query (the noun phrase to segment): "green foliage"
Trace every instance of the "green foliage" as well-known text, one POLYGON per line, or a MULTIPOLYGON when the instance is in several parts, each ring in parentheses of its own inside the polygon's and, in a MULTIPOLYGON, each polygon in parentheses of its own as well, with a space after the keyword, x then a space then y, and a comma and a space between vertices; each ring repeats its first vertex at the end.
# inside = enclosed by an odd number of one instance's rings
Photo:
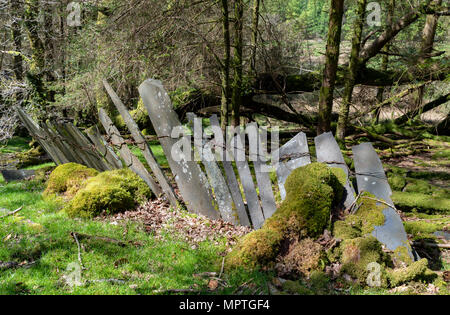
POLYGON ((64 209, 67 214, 71 217, 91 218, 97 216, 103 212, 112 214, 132 209, 137 205, 147 200, 153 195, 150 189, 135 173, 128 169, 121 169, 119 170, 109 171, 90 178, 83 182, 82 187, 75 196, 64 209))

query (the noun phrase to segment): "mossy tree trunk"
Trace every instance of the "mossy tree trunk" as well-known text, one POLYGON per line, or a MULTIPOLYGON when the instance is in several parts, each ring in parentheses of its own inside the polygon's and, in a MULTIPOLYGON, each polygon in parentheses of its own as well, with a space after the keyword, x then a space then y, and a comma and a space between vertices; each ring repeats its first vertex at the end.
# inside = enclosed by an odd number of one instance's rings
POLYGON ((340 47, 343 9, 344 0, 331 0, 330 6, 328 34, 327 38, 326 57, 325 70, 324 68, 322 83, 319 96, 319 119, 317 127, 317 133, 320 134, 330 131, 331 127, 331 118, 333 102, 333 96, 338 65, 340 47))
POLYGON ((234 27, 235 31, 234 48, 234 78, 233 82, 232 103, 232 123, 234 127, 240 125, 240 108, 242 104, 243 86, 243 33, 244 11, 244 0, 235 0, 235 8, 234 27))
MULTIPOLYGON (((19 1, 11 1, 10 6, 12 17, 11 25, 11 29, 12 41, 14 46, 14 50, 18 53, 21 53, 22 49, 22 35, 21 26, 19 22, 23 19, 23 4, 19 1)), ((13 65, 14 69, 13 70, 17 81, 23 81, 23 64, 22 55, 16 54, 13 59, 13 65)))
POLYGON ((350 58, 348 71, 345 83, 344 93, 340 108, 336 134, 336 137, 339 143, 343 144, 345 141, 345 135, 348 122, 349 110, 352 100, 352 96, 360 66, 360 61, 359 56, 361 44, 361 40, 364 22, 367 0, 358 0, 357 5, 357 16, 353 25, 354 32, 352 42, 352 48, 350 58))
POLYGON ((34 101, 40 111, 36 118, 41 119, 44 113, 49 100, 49 94, 45 82, 44 74, 45 72, 45 56, 46 56, 44 43, 39 35, 39 26, 40 0, 26 0, 25 3, 24 24, 26 28, 29 42, 32 54, 30 68, 26 75, 29 82, 33 88, 35 93, 34 101))
POLYGON ((228 123, 229 119, 230 101, 230 72, 231 50, 230 32, 229 23, 229 11, 228 0, 221 0, 222 18, 223 35, 224 43, 224 58, 222 66, 222 86, 221 109, 221 127, 224 131, 228 123))

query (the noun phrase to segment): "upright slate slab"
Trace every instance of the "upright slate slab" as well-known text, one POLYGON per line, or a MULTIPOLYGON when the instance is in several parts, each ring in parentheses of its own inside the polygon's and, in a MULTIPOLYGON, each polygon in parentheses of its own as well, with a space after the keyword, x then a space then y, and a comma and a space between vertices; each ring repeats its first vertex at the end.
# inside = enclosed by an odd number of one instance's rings
POLYGON ((181 126, 179 119, 173 108, 171 101, 161 82, 156 80, 146 80, 139 88, 140 95, 147 109, 149 115, 172 171, 186 205, 191 212, 199 213, 214 219, 220 218, 220 213, 216 210, 213 198, 205 175, 201 170, 198 164, 184 155, 182 151, 177 146, 178 139, 174 139, 171 137, 173 129, 181 126))
POLYGON ((258 197, 253 179, 247 160, 244 158, 239 158, 239 152, 245 152, 244 142, 245 140, 245 135, 242 131, 240 134, 235 136, 232 141, 232 147, 234 148, 235 154, 234 154, 236 166, 239 174, 245 195, 250 216, 252 223, 254 228, 257 229, 261 228, 265 220, 258 197))
POLYGON ((213 188, 216 199, 217 204, 223 220, 238 225, 239 223, 239 219, 237 214, 233 206, 233 200, 230 191, 219 167, 215 159, 214 155, 212 151, 212 143, 206 143, 203 148, 203 154, 204 156, 203 163, 212 188, 213 188))
POLYGON ((346 195, 344 201, 344 206, 347 208, 351 206, 355 199, 355 192, 350 182, 348 177, 349 171, 339 146, 331 132, 327 132, 329 133, 324 133, 314 139, 315 143, 317 160, 319 162, 326 163, 328 166, 342 169, 346 173, 347 181, 345 187, 346 195))
MULTIPOLYGON (((377 198, 385 201, 388 205, 393 205, 391 198, 392 191, 389 185, 381 162, 371 143, 364 143, 352 148, 354 156, 355 169, 356 173, 358 190, 360 192, 365 191, 371 193, 377 198)), ((412 259, 414 259, 401 218, 393 208, 387 206, 383 211, 386 220, 383 226, 376 226, 372 234, 374 236, 390 250, 394 251, 400 246, 406 246, 412 259)))
POLYGON ((240 224, 244 226, 251 226, 250 222, 239 186, 233 166, 231 162, 225 158, 225 139, 222 131, 220 128, 220 124, 217 115, 213 115, 210 118, 211 127, 212 126, 216 127, 217 134, 214 135, 215 138, 219 137, 218 142, 221 144, 215 143, 215 145, 221 145, 223 154, 222 161, 223 168, 225 173, 225 177, 234 203, 239 220, 240 224))
POLYGON ((279 161, 276 170, 281 199, 282 198, 283 201, 286 197, 285 183, 288 177, 292 171, 300 167, 305 166, 311 163, 306 134, 305 135, 302 131, 289 141, 278 150, 273 153, 273 160, 277 160, 276 159, 278 155, 279 161))
POLYGON ((255 157, 253 157, 254 161, 253 161, 256 178, 259 190, 259 195, 264 216, 266 220, 271 217, 276 210, 277 209, 273 191, 272 184, 269 174, 267 162, 265 160, 269 156, 260 156, 267 152, 267 140, 265 144, 259 132, 259 129, 257 123, 248 124, 247 131, 249 126, 252 128, 256 138, 258 142, 258 151, 255 157))

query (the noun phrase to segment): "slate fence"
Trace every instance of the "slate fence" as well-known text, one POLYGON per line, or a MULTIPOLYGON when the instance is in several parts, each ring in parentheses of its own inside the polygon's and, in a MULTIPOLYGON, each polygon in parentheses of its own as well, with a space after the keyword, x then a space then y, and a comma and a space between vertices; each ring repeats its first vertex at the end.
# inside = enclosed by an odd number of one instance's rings
MULTIPOLYGON (((157 161, 148 143, 127 109, 110 85, 105 80, 103 84, 147 162, 148 168, 132 153, 119 131, 103 108, 99 110, 99 119, 106 132, 105 138, 95 126, 87 130, 85 135, 72 124, 38 125, 22 110, 18 109, 19 117, 35 139, 40 143, 56 164, 75 162, 103 171, 124 167, 128 167, 143 179, 157 196, 165 198, 174 207, 186 207, 188 211, 204 215, 213 219, 222 219, 237 225, 251 226, 256 229, 261 228, 265 220, 271 217, 277 208, 275 193, 278 192, 282 200, 286 198, 285 181, 293 170, 311 163, 312 158, 305 133, 299 133, 271 155, 280 158, 275 168, 278 190, 274 187, 269 173, 262 171, 263 166, 269 166, 262 160, 251 161, 239 159, 232 161, 224 159, 217 159, 213 152, 216 144, 212 141, 205 141, 198 139, 204 153, 208 158, 201 161, 196 161, 186 158, 175 143, 180 140, 171 137, 172 129, 182 125, 174 110, 169 96, 159 80, 147 80, 139 86, 139 91, 180 193, 176 194, 165 173, 157 161)), ((339 147, 332 133, 324 133, 314 139, 316 160, 342 169, 347 176, 345 199, 342 204, 347 208, 354 204, 357 194, 365 191, 371 193, 386 205, 384 212, 386 221, 383 226, 376 227, 373 234, 391 250, 409 243, 401 220, 394 207, 390 197, 392 193, 380 160, 371 143, 364 143, 352 148, 355 168, 356 186, 352 185, 349 176, 350 172, 339 147)), ((241 150, 245 150, 244 134, 236 134, 232 142, 241 150)), ((220 127, 218 116, 214 115, 208 120, 211 126, 220 127)), ((225 141, 225 134, 214 135, 221 138, 225 141)), ((196 119, 192 113, 190 119, 196 119)))

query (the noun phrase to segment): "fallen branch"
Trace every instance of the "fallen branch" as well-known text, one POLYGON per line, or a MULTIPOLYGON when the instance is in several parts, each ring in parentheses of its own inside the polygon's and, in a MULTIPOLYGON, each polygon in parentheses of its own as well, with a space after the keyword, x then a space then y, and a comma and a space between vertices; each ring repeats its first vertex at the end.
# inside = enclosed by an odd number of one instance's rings
POLYGON ((14 215, 23 209, 23 206, 21 206, 21 207, 7 214, 0 217, 0 219, 1 219, 14 215))
POLYGON ((78 239, 91 239, 98 240, 106 242, 111 243, 118 245, 122 247, 125 247, 131 244, 131 245, 138 246, 142 246, 142 244, 138 242, 134 241, 130 241, 126 242, 111 238, 107 237, 99 236, 95 236, 84 234, 78 234, 76 235, 80 238, 78 239))

